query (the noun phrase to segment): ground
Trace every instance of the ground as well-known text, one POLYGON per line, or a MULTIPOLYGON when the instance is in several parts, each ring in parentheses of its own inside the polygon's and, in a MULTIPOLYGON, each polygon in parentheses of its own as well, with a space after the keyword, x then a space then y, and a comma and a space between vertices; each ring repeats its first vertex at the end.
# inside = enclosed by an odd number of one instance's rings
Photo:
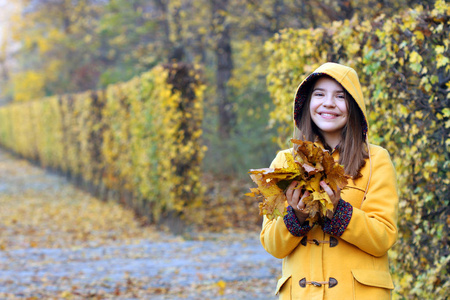
MULTIPOLYGON (((132 212, 115 203, 101 201, 72 185, 60 176, 46 171, 0 150, 0 299, 277 299, 273 294, 277 279, 280 275, 281 262, 267 254, 260 244, 258 233, 258 218, 251 210, 248 218, 232 218, 233 206, 225 205, 225 200, 209 193, 209 199, 219 199, 214 203, 206 203, 220 208, 203 222, 204 226, 197 226, 195 231, 181 236, 175 236, 159 228, 142 224, 132 212)), ((234 208, 248 209, 237 204, 234 208)))

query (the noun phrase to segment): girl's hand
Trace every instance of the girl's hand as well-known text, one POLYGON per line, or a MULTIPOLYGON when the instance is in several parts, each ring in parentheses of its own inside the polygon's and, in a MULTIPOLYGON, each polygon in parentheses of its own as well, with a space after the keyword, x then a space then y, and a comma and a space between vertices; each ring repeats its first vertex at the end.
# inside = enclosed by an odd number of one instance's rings
POLYGON ((293 208, 298 220, 299 220, 300 224, 302 224, 306 219, 309 215, 308 213, 304 212, 305 206, 305 202, 304 204, 303 199, 309 196, 311 194, 307 191, 302 194, 301 188, 297 188, 297 187, 299 183, 298 181, 293 181, 289 186, 285 192, 287 199, 288 204, 293 208))
POLYGON ((340 194, 341 191, 338 186, 338 190, 335 192, 323 181, 321 181, 320 184, 323 189, 328 195, 330 197, 331 201, 334 206, 334 208, 333 212, 328 211, 327 214, 328 218, 332 218, 334 214, 334 210, 335 211, 341 197, 340 194))

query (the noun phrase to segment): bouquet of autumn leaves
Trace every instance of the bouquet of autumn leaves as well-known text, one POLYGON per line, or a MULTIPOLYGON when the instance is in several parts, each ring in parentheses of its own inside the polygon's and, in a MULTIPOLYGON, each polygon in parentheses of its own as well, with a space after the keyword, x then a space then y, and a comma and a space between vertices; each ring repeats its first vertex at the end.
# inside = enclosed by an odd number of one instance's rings
POLYGON ((325 181, 333 191, 337 191, 338 188, 342 189, 347 185, 349 176, 345 175, 343 166, 335 162, 329 151, 324 150, 318 145, 312 142, 293 139, 291 141, 297 145, 297 149, 291 153, 284 153, 286 161, 282 168, 273 168, 251 169, 249 173, 252 180, 257 184, 257 188, 250 188, 251 192, 245 195, 255 197, 261 197, 262 201, 259 205, 260 215, 265 215, 270 219, 274 219, 279 216, 283 217, 287 212, 285 191, 293 180, 300 182, 297 187, 305 191, 309 191, 310 195, 303 200, 305 204, 304 212, 309 214, 307 219, 311 225, 327 215, 327 210, 333 211, 334 207, 328 194, 324 191, 320 185, 320 181, 325 181))

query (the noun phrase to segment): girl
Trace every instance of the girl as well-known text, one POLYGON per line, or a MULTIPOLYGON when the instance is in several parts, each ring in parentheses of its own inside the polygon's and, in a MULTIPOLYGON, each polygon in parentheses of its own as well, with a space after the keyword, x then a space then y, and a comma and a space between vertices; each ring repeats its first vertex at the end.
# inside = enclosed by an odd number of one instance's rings
MULTIPOLYGON (((309 75, 298 87, 294 102, 294 116, 295 126, 298 131, 295 138, 318 142, 327 150, 331 151, 334 159, 344 166, 346 174, 352 176, 346 189, 334 193, 325 182, 321 182, 322 187, 330 197, 334 205, 334 212, 328 215, 322 225, 315 224, 310 227, 305 213, 303 199, 309 195, 296 188, 297 182, 293 181, 286 191, 288 213, 285 217, 272 220, 264 219, 260 238, 263 246, 272 255, 283 260, 282 275, 278 282, 276 293, 282 299, 390 299, 391 291, 394 287, 389 271, 387 252, 395 242, 397 237, 397 212, 398 200, 395 170, 386 149, 367 143, 367 117, 361 88, 357 74, 352 68, 334 63, 326 63, 309 75)), ((272 168, 282 167, 285 161, 284 152, 293 150, 289 149, 278 153, 271 165, 272 168)))

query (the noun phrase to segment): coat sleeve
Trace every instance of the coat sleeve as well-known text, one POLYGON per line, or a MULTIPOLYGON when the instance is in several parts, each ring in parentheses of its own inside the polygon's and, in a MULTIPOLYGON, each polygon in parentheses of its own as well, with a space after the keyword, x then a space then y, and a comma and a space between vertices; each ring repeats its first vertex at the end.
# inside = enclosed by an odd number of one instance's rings
MULTIPOLYGON (((270 220, 264 216, 264 219, 260 236, 261 243, 267 252, 277 258, 282 259, 288 255, 297 247, 300 242, 302 237, 295 236, 290 233, 286 226, 283 218, 279 217, 273 220, 270 220)), ((277 167, 281 167, 284 162, 284 152, 279 152, 274 160, 270 166, 272 168, 277 167)))
POLYGON ((354 206, 350 221, 340 238, 356 246, 362 250, 372 255, 377 257, 385 255, 396 241, 398 232, 397 227, 398 199, 397 184, 395 170, 389 155, 387 151, 380 147, 371 148, 372 173, 365 201, 364 201, 360 209, 354 206))

